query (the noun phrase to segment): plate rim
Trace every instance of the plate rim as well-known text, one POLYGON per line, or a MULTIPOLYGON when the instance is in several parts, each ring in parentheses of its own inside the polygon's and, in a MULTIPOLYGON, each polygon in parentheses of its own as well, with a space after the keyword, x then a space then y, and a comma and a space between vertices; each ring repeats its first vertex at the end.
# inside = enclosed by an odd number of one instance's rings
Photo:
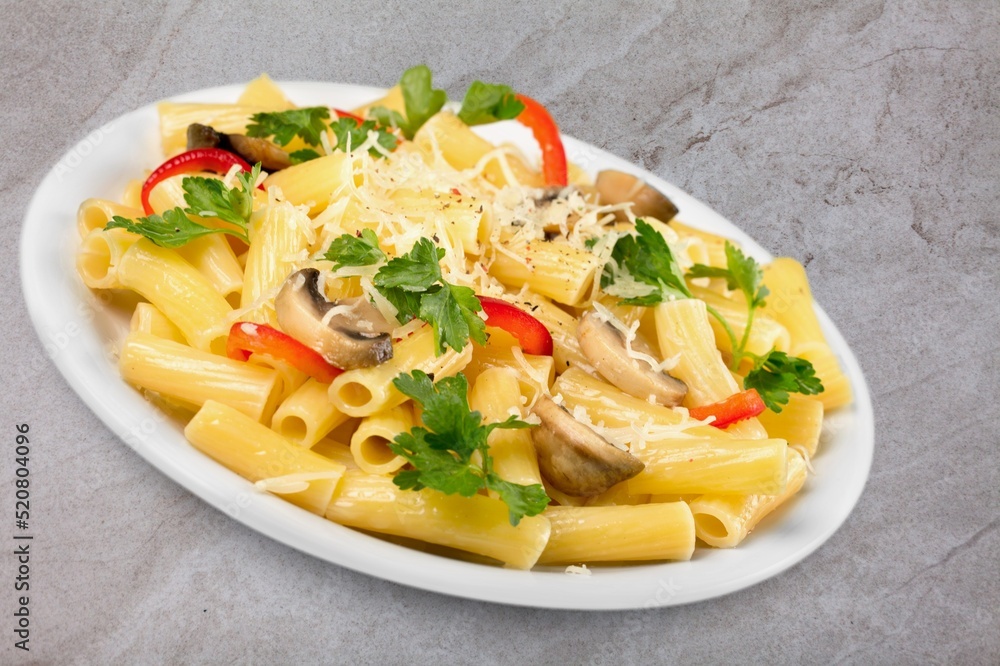
MULTIPOLYGON (((745 553, 752 543, 735 550, 700 548, 692 562, 649 563, 623 567, 594 566, 590 577, 565 575, 560 567, 522 572, 451 559, 397 545, 342 526, 305 511, 278 498, 251 490, 253 485, 187 445, 188 455, 174 447, 164 450, 150 445, 151 440, 174 441, 177 433, 156 423, 159 411, 119 378, 111 393, 98 391, 92 381, 109 368, 111 361, 48 351, 45 338, 59 329, 65 310, 45 307, 42 273, 46 256, 80 244, 75 231, 75 209, 83 199, 69 201, 73 212, 69 221, 50 222, 48 226, 69 227, 69 235, 46 245, 45 225, 34 223, 52 207, 49 192, 61 182, 60 168, 83 142, 69 149, 43 177, 25 212, 21 230, 19 271, 23 296, 35 331, 57 369, 80 399, 115 435, 153 467, 212 506, 265 536, 325 561, 395 583, 457 597, 525 607, 570 610, 622 610, 674 606, 716 598, 749 587, 781 573, 808 557, 839 530, 857 505, 869 477, 874 451, 874 420, 869 388, 854 354, 823 308, 814 304, 824 332, 849 377, 855 398, 851 409, 860 441, 856 444, 859 454, 851 481, 825 526, 793 551, 736 579, 675 591, 673 579, 685 575, 708 554, 725 563, 731 553, 745 553), (610 581, 623 576, 631 586, 629 595, 607 595, 610 581), (635 583, 647 583, 646 596, 635 596, 635 583), (200 458, 196 473, 184 467, 200 458), (151 434, 144 433, 151 418, 154 422, 151 434)), ((563 134, 570 160, 592 160, 642 176, 677 202, 686 219, 706 217, 712 226, 743 244, 760 261, 774 258, 745 232, 688 193, 621 157, 563 134)), ((384 93, 385 89, 330 82, 293 81, 276 83, 292 98, 321 97, 335 101, 342 94, 373 99, 384 93)), ((231 84, 182 93, 162 101, 192 101, 233 100, 246 84, 231 84)), ((143 116, 155 116, 156 101, 119 116, 103 127, 148 122, 143 116)), ((90 293, 80 282, 73 269, 74 291, 85 309, 90 293)), ((70 342, 87 342, 86 350, 93 352, 92 330, 87 327, 70 342)), ((507 131, 500 125, 483 129, 484 134, 507 131)), ((100 155, 104 151, 99 144, 92 150, 100 155)), ((91 300, 89 307, 100 310, 91 300)))

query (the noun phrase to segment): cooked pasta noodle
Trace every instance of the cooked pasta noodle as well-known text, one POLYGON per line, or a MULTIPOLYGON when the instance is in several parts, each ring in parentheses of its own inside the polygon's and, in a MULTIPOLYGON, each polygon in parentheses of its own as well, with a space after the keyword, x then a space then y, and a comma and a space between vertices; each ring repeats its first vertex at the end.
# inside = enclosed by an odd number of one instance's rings
POLYGON ((77 269, 85 286, 101 290, 128 290, 140 296, 120 350, 120 375, 151 398, 177 408, 190 444, 264 491, 340 524, 397 539, 416 539, 518 568, 602 562, 689 560, 698 538, 714 547, 736 546, 769 513, 802 489, 827 411, 851 402, 851 387, 819 326, 803 266, 785 258, 764 266, 761 277, 772 295, 759 308, 723 277, 733 250, 723 237, 671 219, 676 208, 638 179, 626 197, 615 195, 579 165, 559 165, 543 127, 531 127, 544 149, 541 169, 516 148, 491 144, 449 109, 431 115, 420 128, 409 125, 405 90, 398 86, 354 112, 381 124, 389 116, 399 128, 373 123, 358 129, 350 113, 313 107, 317 123, 279 139, 269 117, 299 108, 264 74, 232 104, 162 103, 159 107, 162 148, 167 158, 186 149, 192 122, 222 132, 221 147, 207 149, 221 167, 132 181, 121 202, 88 198, 79 208, 77 269), (826 391, 779 400, 735 407, 754 393, 743 389, 772 353, 789 353, 811 362, 826 391), (256 152, 279 163, 252 183, 231 153, 253 138, 256 152), (655 234, 662 256, 645 256, 630 264, 642 234, 655 234), (652 281, 644 272, 668 259, 677 265, 652 281), (682 276, 697 263, 712 270, 695 279, 682 276))

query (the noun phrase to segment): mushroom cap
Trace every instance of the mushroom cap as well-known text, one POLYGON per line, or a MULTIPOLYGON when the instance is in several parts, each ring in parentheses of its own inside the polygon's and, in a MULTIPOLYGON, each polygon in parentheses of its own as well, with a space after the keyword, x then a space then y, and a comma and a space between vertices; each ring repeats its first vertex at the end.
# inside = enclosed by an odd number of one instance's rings
MULTIPOLYGON (((578 326, 577 335, 580 346, 589 363, 610 383, 632 396, 645 400, 652 394, 658 403, 667 406, 679 405, 687 393, 687 386, 681 381, 664 372, 655 371, 647 364, 628 355, 623 334, 610 323, 601 319, 597 312, 591 311, 583 315, 578 326)), ((642 337, 637 336, 632 342, 632 347, 635 351, 650 355, 652 350, 642 337)))
POLYGON ((295 272, 287 278, 275 300, 275 306, 278 322, 284 332, 319 353, 330 364, 346 370, 377 365, 392 358, 393 352, 390 334, 392 326, 368 301, 360 297, 329 302, 318 286, 319 270, 308 268, 295 272))
POLYGON ((628 452, 615 447, 588 426, 578 421, 565 409, 546 396, 541 396, 531 411, 541 419, 541 425, 531 430, 541 472, 553 487, 565 493, 575 496, 593 496, 604 492, 614 485, 637 475, 644 469, 644 464, 628 452))
MULTIPOLYGON (((663 222, 669 222, 678 212, 677 207, 663 194, 634 175, 614 170, 605 170, 598 173, 595 184, 602 203, 607 204, 633 203, 632 211, 636 218, 652 217, 663 222)), ((628 219, 620 210, 616 215, 620 219, 628 219)))

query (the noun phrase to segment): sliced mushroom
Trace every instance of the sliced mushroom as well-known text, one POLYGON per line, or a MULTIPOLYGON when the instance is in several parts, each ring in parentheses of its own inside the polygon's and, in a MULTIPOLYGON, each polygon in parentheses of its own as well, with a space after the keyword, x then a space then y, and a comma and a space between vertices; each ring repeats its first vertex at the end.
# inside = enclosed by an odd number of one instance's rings
POLYGON ((209 126, 193 123, 187 128, 187 146, 189 150, 197 148, 220 148, 237 154, 252 164, 261 161, 262 168, 270 172, 283 169, 292 165, 290 157, 288 153, 265 139, 236 134, 227 134, 219 132, 209 126))
MULTIPOLYGON (((635 217, 641 218, 649 216, 667 223, 678 213, 678 209, 666 196, 637 177, 620 171, 606 170, 598 174, 595 184, 602 203, 611 205, 629 202, 633 202, 632 211, 635 217)), ((628 217, 622 211, 618 211, 615 216, 624 222, 628 217)))
POLYGON ((565 493, 575 496, 592 496, 602 493, 614 485, 637 475, 644 469, 644 464, 628 452, 614 446, 588 426, 578 421, 565 409, 546 396, 541 396, 531 411, 541 419, 541 425, 531 430, 541 472, 553 487, 565 493))
POLYGON ((264 139, 237 134, 229 134, 228 138, 233 150, 244 158, 251 164, 261 162, 262 168, 271 172, 287 168, 292 165, 289 154, 285 151, 264 139))
POLYGON ((311 268, 298 270, 287 278, 275 300, 275 306, 278 322, 284 332, 322 355, 327 362, 344 370, 378 365, 392 358, 393 352, 390 334, 393 327, 367 300, 361 297, 329 301, 320 290, 318 284, 319 270, 311 268))
MULTIPOLYGON (((603 320, 596 312, 590 311, 581 318, 577 331, 577 337, 581 348, 589 363, 612 384, 628 394, 646 400, 652 394, 660 405, 673 406, 680 404, 687 392, 687 386, 681 381, 664 372, 656 371, 646 363, 630 356, 627 351, 624 335, 609 322, 603 320)), ((645 340, 637 335, 630 345, 634 351, 653 356, 651 348, 645 340)))

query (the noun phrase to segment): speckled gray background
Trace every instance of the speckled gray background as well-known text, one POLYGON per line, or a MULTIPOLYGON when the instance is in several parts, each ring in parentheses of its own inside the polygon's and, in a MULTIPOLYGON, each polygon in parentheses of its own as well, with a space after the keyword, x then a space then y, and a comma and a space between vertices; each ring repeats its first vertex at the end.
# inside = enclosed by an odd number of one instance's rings
POLYGON ((0 539, 11 519, 14 423, 28 422, 33 436, 32 652, 13 650, 14 559, 3 546, 0 572, 0 661, 295 663, 750 663, 999 663, 1000 652, 1000 440, 998 436, 1000 295, 1000 4, 992 0, 921 2, 771 0, 763 2, 558 3, 268 3, 106 3, 0 2, 0 254, 4 383, 0 539), (331 80, 386 86, 417 61, 431 64, 437 83, 457 95, 475 78, 509 82, 547 104, 566 132, 628 158, 688 190, 740 225, 772 252, 806 261, 816 295, 855 350, 872 389, 877 427, 874 467, 865 493, 846 525, 812 557, 775 579, 721 599, 674 609, 594 614, 527 610, 452 599, 383 582, 315 560, 252 532, 174 485, 120 442, 86 409, 46 358, 22 304, 16 259, 21 215, 44 173, 80 138, 126 111, 178 92, 249 79, 264 70, 277 79, 331 80))

